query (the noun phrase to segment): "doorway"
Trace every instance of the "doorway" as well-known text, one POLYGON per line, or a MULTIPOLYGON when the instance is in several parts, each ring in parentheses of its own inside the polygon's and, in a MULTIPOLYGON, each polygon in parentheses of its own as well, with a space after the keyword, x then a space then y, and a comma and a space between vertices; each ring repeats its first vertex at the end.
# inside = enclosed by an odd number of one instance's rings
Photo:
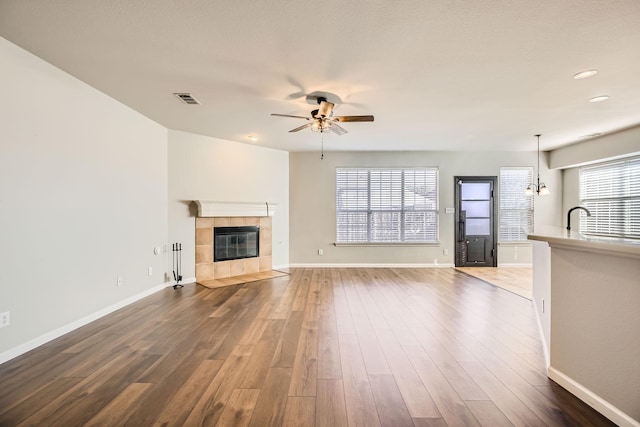
POLYGON ((497 202, 494 196, 494 191, 498 177, 479 177, 455 176, 455 191, 455 267, 497 267, 497 241, 496 237, 497 223, 496 213, 497 209, 497 202))

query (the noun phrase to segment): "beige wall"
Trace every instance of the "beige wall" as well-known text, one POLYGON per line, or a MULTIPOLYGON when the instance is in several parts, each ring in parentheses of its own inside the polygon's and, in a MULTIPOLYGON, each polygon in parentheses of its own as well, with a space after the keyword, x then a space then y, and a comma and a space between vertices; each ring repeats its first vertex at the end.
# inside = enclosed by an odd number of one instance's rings
POLYGON ((167 132, 165 128, 0 37, 0 91, 4 100, 0 105, 0 158, 2 162, 0 169, 0 272, 0 312, 10 311, 11 325, 0 329, 0 358, 13 356, 58 335, 84 319, 164 284, 165 256, 154 254, 154 246, 162 247, 167 239, 167 132), (117 286, 117 276, 123 277, 122 287, 117 286), (147 275, 149 266, 154 274, 147 275))
POLYGON ((532 281, 533 285, 532 290, 532 298, 541 330, 544 349, 545 360, 548 367, 550 355, 549 353, 550 345, 551 311, 552 304, 551 297, 551 249, 547 242, 532 240, 532 281))
POLYGON ((230 202, 267 202, 277 205, 272 219, 273 235, 272 247, 274 268, 286 266, 289 262, 289 153, 282 151, 246 144, 237 143, 170 129, 168 153, 169 179, 168 195, 169 235, 169 242, 181 242, 183 247, 182 274, 185 279, 195 279, 195 228, 196 208, 191 202, 195 200, 230 202))
POLYGON ((640 155, 640 126, 625 131, 561 148, 550 153, 550 158, 553 166, 557 168, 563 168, 562 173, 563 191, 562 210, 563 214, 562 223, 566 227, 566 213, 572 207, 580 205, 579 194, 579 166, 569 167, 574 165, 589 164, 620 158, 640 155))
POLYGON ((640 126, 634 128, 567 146, 554 150, 550 154, 550 167, 556 169, 563 169, 596 162, 628 156, 636 154, 640 154, 640 126))
MULTIPOLYGON (((638 278, 640 274, 640 258, 614 253, 582 251, 551 245, 551 297, 552 303, 550 337, 550 376, 568 389, 574 383, 578 392, 586 390, 612 405, 640 423, 640 363, 638 357, 640 350, 640 288, 638 278), (563 383, 564 376, 568 377, 569 384, 563 383)), ((618 424, 625 425, 618 420, 614 418, 618 424)))
MULTIPOLYGON (((536 152, 426 152, 328 152, 321 161, 319 153, 290 153, 290 160, 290 261, 292 265, 319 264, 434 264, 454 264, 454 214, 445 214, 445 208, 454 206, 454 176, 461 175, 499 176, 500 166, 536 166, 536 152), (391 246, 335 247, 335 167, 358 167, 438 166, 440 173, 440 214, 439 218, 440 244, 428 246, 391 246), (324 255, 318 255, 318 249, 323 249, 324 255), (448 256, 442 252, 448 249, 448 256)), ((552 195, 543 197, 536 196, 535 225, 561 225, 561 175, 559 171, 548 171, 545 156, 541 162, 541 178, 551 189, 552 195)), ((531 263, 531 245, 520 245, 516 248, 499 245, 499 263, 531 263)))

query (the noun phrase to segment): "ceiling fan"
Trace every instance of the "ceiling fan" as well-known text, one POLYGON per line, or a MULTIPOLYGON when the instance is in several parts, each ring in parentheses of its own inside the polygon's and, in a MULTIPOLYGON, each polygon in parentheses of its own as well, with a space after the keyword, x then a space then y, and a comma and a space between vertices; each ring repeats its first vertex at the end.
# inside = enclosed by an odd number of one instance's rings
POLYGON ((318 96, 317 101, 319 108, 312 111, 310 117, 283 114, 271 113, 272 116, 288 117, 295 118, 304 119, 309 122, 288 132, 297 132, 304 129, 309 128, 313 131, 322 133, 333 132, 339 135, 344 135, 348 131, 337 123, 348 122, 370 122, 374 121, 374 115, 343 116, 333 116, 334 103, 327 101, 326 97, 318 96))

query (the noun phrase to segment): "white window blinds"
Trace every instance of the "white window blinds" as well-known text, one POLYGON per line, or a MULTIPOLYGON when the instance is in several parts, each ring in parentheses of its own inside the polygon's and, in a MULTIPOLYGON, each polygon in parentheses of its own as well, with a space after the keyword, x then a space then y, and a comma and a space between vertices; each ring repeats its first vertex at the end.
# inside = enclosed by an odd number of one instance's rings
POLYGON ((534 212, 533 197, 525 195, 525 189, 532 183, 533 177, 533 168, 528 167, 516 168, 504 167, 500 169, 500 202, 499 241, 503 242, 526 241, 527 235, 531 233, 533 229, 533 216, 534 212))
POLYGON ((438 168, 377 169, 367 168, 337 168, 336 173, 336 243, 361 243, 438 242, 438 168))
POLYGON ((591 212, 591 217, 580 214, 580 229, 581 233, 617 237, 640 238, 640 157, 636 157, 617 161, 580 168, 579 175, 580 197, 581 204, 591 212))

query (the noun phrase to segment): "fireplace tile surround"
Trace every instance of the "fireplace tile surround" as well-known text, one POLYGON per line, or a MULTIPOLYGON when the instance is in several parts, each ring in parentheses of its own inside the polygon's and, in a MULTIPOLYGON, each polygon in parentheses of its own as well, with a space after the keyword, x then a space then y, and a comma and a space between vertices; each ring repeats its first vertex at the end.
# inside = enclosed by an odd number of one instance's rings
POLYGON ((272 218, 268 216, 248 216, 230 217, 197 217, 195 234, 196 250, 196 281, 200 283, 213 280, 272 270, 272 218), (217 262, 213 262, 213 252, 214 248, 213 227, 229 227, 231 226, 256 226, 260 227, 259 257, 217 262))

